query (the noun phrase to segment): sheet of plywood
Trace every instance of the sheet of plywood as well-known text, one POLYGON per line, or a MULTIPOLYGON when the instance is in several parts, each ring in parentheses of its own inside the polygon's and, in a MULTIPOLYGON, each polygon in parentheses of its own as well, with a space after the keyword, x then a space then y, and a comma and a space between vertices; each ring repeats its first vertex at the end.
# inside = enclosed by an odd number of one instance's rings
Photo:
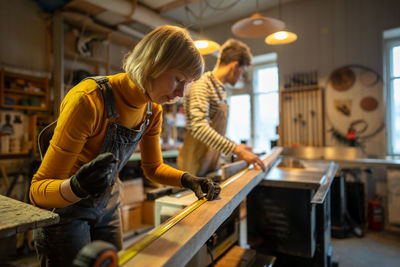
POLYGON ((219 198, 213 201, 207 201, 187 216, 156 240, 151 243, 124 265, 125 267, 134 266, 183 266, 191 259, 200 248, 217 229, 228 217, 247 195, 266 175, 270 167, 272 167, 274 162, 281 152, 283 148, 276 148, 263 160, 267 167, 267 171, 263 172, 253 169, 251 169, 234 176, 235 180, 227 180, 227 184, 221 192, 219 198))

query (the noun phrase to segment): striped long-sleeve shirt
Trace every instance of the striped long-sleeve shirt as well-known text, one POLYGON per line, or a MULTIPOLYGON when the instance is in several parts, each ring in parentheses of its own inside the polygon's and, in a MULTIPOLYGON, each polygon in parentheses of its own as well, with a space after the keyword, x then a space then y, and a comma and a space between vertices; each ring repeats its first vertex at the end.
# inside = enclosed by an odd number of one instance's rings
POLYGON ((211 72, 206 72, 200 79, 193 83, 185 97, 184 102, 184 108, 186 116, 186 130, 191 132, 194 138, 199 140, 208 146, 226 155, 228 155, 232 153, 236 145, 234 142, 216 132, 210 125, 210 120, 212 120, 216 113, 219 105, 222 101, 226 101, 226 92, 221 82, 213 76, 211 72), (221 97, 221 101, 217 93, 217 89, 221 97))

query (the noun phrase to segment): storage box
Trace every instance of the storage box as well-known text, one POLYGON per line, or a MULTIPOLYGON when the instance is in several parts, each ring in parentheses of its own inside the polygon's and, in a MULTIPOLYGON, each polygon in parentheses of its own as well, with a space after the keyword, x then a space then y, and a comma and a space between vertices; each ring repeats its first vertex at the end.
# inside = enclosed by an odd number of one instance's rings
POLYGON ((121 205, 132 204, 132 203, 141 202, 144 200, 144 193, 143 182, 141 178, 137 178, 135 179, 127 180, 122 182, 121 190, 120 195, 120 199, 121 205))
POLYGON ((122 223, 122 228, 123 232, 124 232, 137 228, 141 227, 142 223, 142 206, 143 208, 142 202, 137 202, 139 203, 134 203, 125 205, 120 207, 122 223))
POLYGON ((146 225, 150 225, 154 226, 155 224, 155 201, 144 201, 143 204, 143 212, 142 223, 146 225))

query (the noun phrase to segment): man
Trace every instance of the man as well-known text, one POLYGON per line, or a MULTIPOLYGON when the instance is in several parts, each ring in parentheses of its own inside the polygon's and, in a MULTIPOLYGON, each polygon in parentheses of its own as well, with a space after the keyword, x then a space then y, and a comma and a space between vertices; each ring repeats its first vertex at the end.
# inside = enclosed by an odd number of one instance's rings
POLYGON ((246 69, 251 63, 252 56, 249 47, 245 44, 237 40, 229 39, 222 46, 215 68, 210 72, 206 72, 198 81, 194 82, 184 100, 184 106, 187 122, 186 128, 187 132, 184 142, 179 154, 177 161, 179 169, 187 171, 196 175, 202 176, 217 169, 220 153, 224 153, 225 155, 236 154, 240 159, 244 160, 249 164, 253 164, 260 169, 265 169, 263 162, 252 152, 251 148, 243 144, 237 144, 225 137, 229 108, 226 102, 226 91, 223 84, 230 83, 233 87, 237 81, 241 78, 246 69))

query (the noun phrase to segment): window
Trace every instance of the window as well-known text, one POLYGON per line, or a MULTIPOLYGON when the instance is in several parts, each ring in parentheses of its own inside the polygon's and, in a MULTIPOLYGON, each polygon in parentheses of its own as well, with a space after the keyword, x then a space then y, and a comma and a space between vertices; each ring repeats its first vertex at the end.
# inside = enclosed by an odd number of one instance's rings
POLYGON ((250 127, 251 129, 250 95, 246 94, 242 94, 240 95, 234 95, 229 98, 229 117, 227 131, 227 135, 230 139, 238 144, 242 142, 248 143, 250 139, 251 135, 250 127))
POLYGON ((278 72, 278 68, 275 64, 264 65, 254 68, 253 76, 254 108, 254 150, 259 151, 269 151, 270 147, 271 141, 277 139, 276 128, 279 124, 279 91, 278 72))
POLYGON ((396 29, 388 31, 384 32, 385 44, 385 68, 384 72, 385 74, 386 96, 387 107, 386 111, 387 137, 387 151, 389 155, 400 155, 400 29, 396 29), (387 34, 390 33, 397 32, 397 37, 393 38, 393 35, 387 34))
POLYGON ((226 136, 237 143, 245 142, 252 147, 255 152, 265 152, 270 150, 270 143, 277 138, 276 128, 279 123, 279 93, 278 70, 276 63, 277 56, 275 52, 270 54, 260 55, 253 58, 253 67, 248 69, 249 78, 238 82, 234 88, 228 88, 228 101, 230 109, 227 131, 226 136), (253 82, 250 87, 249 80, 253 82))

